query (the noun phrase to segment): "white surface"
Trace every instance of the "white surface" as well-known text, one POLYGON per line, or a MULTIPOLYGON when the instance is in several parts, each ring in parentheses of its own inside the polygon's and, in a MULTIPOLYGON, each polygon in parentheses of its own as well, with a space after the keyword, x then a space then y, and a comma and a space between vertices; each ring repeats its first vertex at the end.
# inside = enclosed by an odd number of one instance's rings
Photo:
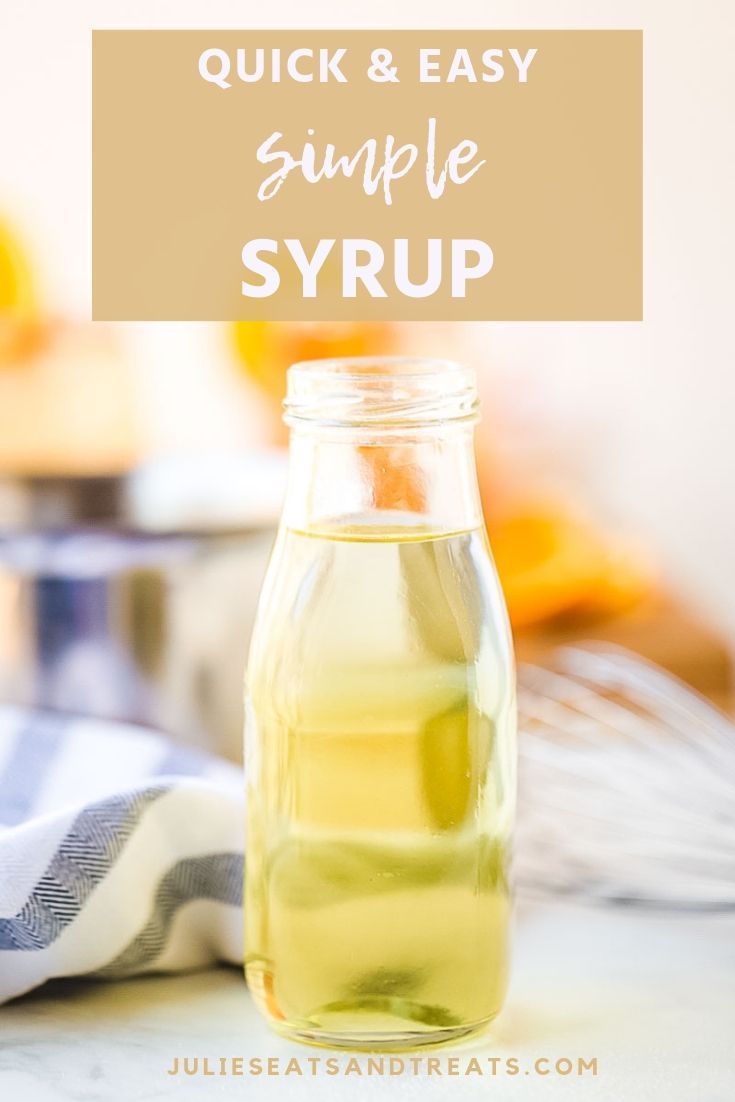
POLYGON ((63 984, 0 1009, 0 1098, 27 1102, 73 1099, 128 1102, 174 1098, 330 1099, 352 1098, 500 1099, 558 1098, 616 1102, 730 1102, 735 1086, 732 1028, 735 1017, 735 915, 697 917, 619 909, 593 909, 561 904, 527 907, 518 919, 514 974, 508 1005, 486 1039, 435 1053, 444 1069, 450 1055, 458 1056, 462 1067, 475 1054, 486 1068, 486 1074, 455 1077, 405 1074, 399 1077, 311 1076, 308 1058, 332 1054, 290 1044, 271 1034, 257 1016, 238 971, 222 970, 175 978, 164 977, 113 984, 63 984), (300 1059, 304 1077, 168 1077, 173 1057, 207 1057, 215 1070, 220 1057, 280 1057, 282 1070, 294 1054, 300 1059), (538 1057, 598 1058, 598 1076, 540 1077, 529 1071, 538 1057), (487 1056, 518 1057, 522 1071, 518 1076, 490 1075, 487 1056))

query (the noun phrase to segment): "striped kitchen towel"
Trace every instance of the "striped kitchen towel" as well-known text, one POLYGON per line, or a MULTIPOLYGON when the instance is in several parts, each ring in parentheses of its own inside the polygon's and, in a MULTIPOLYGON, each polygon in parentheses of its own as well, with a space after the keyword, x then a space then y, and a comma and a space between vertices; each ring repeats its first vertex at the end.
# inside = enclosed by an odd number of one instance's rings
POLYGON ((0 705, 0 1002, 26 992, 51 978, 65 976, 119 977, 151 970, 181 970, 220 961, 242 961, 242 882, 244 833, 242 771, 234 766, 175 744, 158 734, 137 726, 0 705))

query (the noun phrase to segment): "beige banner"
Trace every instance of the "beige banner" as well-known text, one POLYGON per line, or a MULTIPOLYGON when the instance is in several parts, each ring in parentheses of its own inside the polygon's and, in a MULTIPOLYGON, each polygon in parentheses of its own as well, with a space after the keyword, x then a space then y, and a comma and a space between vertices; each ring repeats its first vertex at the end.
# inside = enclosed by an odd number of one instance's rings
POLYGON ((255 318, 291 320, 383 319, 634 320, 642 317, 642 34, 637 31, 95 31, 93 46, 93 314, 96 319, 154 320, 255 318))

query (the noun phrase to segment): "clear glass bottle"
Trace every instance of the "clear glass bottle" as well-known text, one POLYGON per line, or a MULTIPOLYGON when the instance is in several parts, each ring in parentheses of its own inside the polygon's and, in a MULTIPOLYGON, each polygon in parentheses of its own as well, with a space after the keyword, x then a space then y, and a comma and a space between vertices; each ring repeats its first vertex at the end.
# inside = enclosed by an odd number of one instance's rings
POLYGON ((307 1042, 355 1049, 394 1050, 447 1041, 480 1029, 496 1015, 503 999, 508 961, 508 856, 515 795, 515 673, 507 617, 481 517, 473 450, 477 397, 472 371, 442 360, 355 360, 297 363, 289 372, 286 420, 291 429, 290 477, 284 513, 259 605, 247 675, 246 758, 248 817, 245 932, 247 980, 259 1008, 279 1032, 307 1042))

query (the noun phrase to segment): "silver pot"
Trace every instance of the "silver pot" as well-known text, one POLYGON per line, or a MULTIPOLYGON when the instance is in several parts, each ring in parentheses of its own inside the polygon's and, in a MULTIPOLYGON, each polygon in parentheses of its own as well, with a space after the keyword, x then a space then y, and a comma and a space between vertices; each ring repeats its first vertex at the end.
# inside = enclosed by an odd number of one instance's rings
POLYGON ((258 594, 274 534, 271 525, 253 529, 156 533, 136 528, 129 513, 129 486, 120 479, 43 479, 6 484, 0 496, 0 700, 146 724, 168 731, 185 743, 211 749, 238 761, 241 755, 243 672, 258 594))

